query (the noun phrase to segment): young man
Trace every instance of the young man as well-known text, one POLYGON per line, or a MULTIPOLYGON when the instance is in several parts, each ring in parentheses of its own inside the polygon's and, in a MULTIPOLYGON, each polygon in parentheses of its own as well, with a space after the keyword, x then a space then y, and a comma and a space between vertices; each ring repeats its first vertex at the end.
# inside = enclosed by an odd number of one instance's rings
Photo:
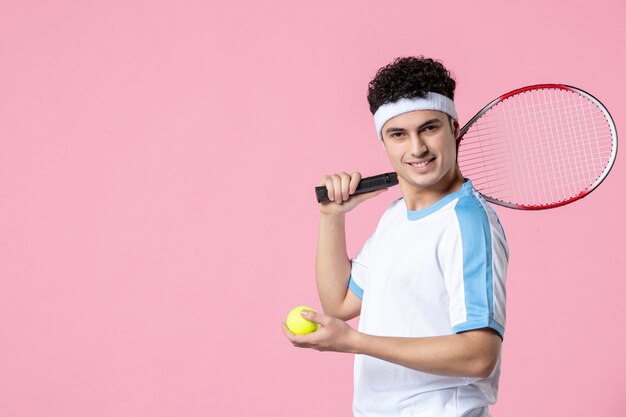
POLYGON ((462 177, 456 161, 459 127, 453 101, 455 82, 442 64, 432 59, 410 57, 399 59, 380 70, 369 85, 368 98, 379 138, 398 176, 402 196, 387 209, 374 232, 355 259, 348 258, 345 240, 345 214, 365 200, 376 196, 383 191, 353 196, 361 175, 343 173, 325 176, 321 183, 327 187, 331 202, 321 205, 316 274, 319 294, 325 314, 308 312, 304 317, 320 324, 319 331, 306 335, 297 336, 284 329, 286 335, 296 347, 355 353, 355 385, 353 409, 355 416, 485 417, 489 415, 488 406, 496 401, 500 363, 500 350, 505 322, 505 278, 508 261, 508 251, 504 233, 496 215, 468 180, 462 177), (360 315, 359 330, 355 331, 345 321, 360 315))

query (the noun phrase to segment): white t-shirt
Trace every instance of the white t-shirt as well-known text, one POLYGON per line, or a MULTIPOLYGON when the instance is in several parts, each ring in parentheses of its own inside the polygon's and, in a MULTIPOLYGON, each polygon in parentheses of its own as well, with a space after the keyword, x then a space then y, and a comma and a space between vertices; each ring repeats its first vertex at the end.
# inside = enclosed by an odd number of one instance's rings
MULTIPOLYGON (((505 323, 505 279, 508 262, 508 250, 503 229, 495 213, 467 179, 460 189, 423 210, 408 211, 403 199, 396 200, 385 212, 376 229, 352 263, 350 290, 362 299, 359 331, 372 335, 404 337, 422 337, 448 335, 474 329, 491 328, 503 336, 505 323)), ((356 355, 354 372, 355 384, 353 409, 355 416, 380 417, 406 416, 433 417, 488 416, 488 405, 495 403, 500 369, 500 360, 489 378, 448 377, 424 373, 364 355, 356 355)))

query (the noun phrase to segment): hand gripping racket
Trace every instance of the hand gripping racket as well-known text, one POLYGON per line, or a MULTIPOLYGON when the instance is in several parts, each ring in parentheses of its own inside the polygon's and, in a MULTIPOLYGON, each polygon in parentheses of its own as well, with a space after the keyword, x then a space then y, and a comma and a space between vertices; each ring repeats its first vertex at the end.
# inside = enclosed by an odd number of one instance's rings
MULTIPOLYGON (((617 150, 617 134, 614 122, 608 110, 592 95, 578 88, 557 84, 540 84, 517 89, 501 96, 489 103, 460 130, 460 142, 457 160, 463 176, 471 179, 474 186, 488 201, 505 207, 526 210, 539 210, 561 206, 582 198, 599 186, 609 173, 615 161, 617 150)), ((355 194, 390 187, 387 183, 366 187, 364 191, 359 191, 360 183, 355 194)), ((384 174, 397 183, 394 173, 384 174)), ((323 203, 317 189, 325 187, 316 187, 317 200, 323 203)), ((361 180, 366 183, 372 177, 361 180)))

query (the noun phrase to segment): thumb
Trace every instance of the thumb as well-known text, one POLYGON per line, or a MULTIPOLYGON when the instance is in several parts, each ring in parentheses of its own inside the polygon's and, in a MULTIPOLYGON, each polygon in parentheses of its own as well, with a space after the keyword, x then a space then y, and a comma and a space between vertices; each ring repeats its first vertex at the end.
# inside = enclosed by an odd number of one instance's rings
POLYGON ((314 311, 308 310, 302 310, 301 313, 302 317, 303 317, 307 320, 323 325, 325 321, 326 317, 322 314, 314 311))

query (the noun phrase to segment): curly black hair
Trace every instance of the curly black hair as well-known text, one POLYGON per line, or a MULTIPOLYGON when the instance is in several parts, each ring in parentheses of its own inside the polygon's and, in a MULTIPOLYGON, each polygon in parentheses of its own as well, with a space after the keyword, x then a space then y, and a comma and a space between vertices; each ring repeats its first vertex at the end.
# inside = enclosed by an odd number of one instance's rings
POLYGON ((425 97, 428 92, 434 92, 444 95, 453 100, 456 83, 449 71, 439 61, 429 58, 419 57, 399 57, 392 63, 378 70, 377 74, 369 84, 367 97, 372 115, 383 104, 396 101, 403 98, 425 97))

